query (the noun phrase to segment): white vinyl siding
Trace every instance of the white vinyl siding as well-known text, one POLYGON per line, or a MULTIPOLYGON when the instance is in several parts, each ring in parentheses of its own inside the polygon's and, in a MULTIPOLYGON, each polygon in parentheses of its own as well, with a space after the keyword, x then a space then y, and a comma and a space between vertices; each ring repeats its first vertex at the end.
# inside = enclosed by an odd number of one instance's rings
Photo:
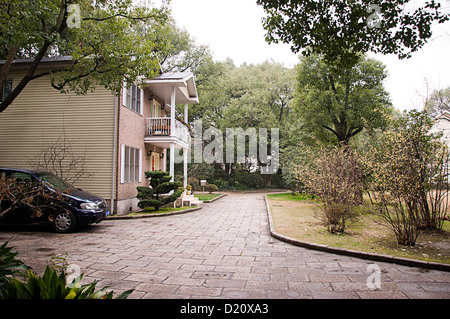
MULTIPOLYGON (((9 107, 0 114, 0 167, 30 168, 30 158, 34 158, 41 154, 42 150, 57 142, 64 135, 72 144, 72 150, 75 154, 86 157, 86 164, 85 169, 92 176, 86 176, 75 183, 75 186, 94 193, 107 199, 111 198, 113 143, 114 111, 114 96, 111 92, 99 87, 92 93, 85 95, 78 95, 70 93, 63 94, 51 87, 50 78, 47 76, 31 81, 9 107)), ((23 74, 16 73, 9 73, 14 85, 18 84, 23 74)))

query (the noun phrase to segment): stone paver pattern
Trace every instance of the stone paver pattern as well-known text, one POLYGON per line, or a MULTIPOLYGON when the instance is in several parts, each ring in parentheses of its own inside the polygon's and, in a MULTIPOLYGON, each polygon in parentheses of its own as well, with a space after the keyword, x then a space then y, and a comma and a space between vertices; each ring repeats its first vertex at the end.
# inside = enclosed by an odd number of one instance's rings
POLYGON ((370 276, 375 274, 367 268, 375 262, 366 260, 305 249, 270 237, 268 220, 263 193, 231 193, 225 197, 212 203, 205 204, 201 210, 185 214, 155 218, 119 220, 107 220, 73 234, 55 234, 44 228, 16 227, 0 227, 0 242, 10 240, 10 245, 15 247, 21 258, 37 272, 41 272, 52 255, 63 256, 67 253, 67 261, 77 266, 84 275, 83 282, 98 281, 97 287, 108 286, 117 293, 134 288, 131 298, 171 299, 178 298, 269 299, 364 298, 402 299, 413 298, 450 298, 450 273, 379 262, 375 263, 381 270, 379 288, 368 288, 367 281, 370 276))

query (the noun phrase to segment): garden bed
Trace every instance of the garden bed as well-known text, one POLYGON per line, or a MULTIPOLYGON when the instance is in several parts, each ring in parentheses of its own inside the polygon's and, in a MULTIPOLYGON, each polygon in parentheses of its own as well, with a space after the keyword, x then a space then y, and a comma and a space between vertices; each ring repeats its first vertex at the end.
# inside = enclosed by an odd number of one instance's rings
POLYGON ((203 193, 196 192, 194 195, 194 197, 198 198, 200 201, 209 202, 214 200, 219 197, 226 195, 227 194, 213 193, 210 194, 208 193, 203 194, 203 193))
POLYGON ((310 195, 302 194, 294 195, 286 194, 277 194, 267 195, 272 215, 275 231, 280 234, 297 240, 351 250, 419 260, 423 261, 450 264, 450 222, 445 220, 443 231, 433 232, 421 232, 414 247, 398 245, 394 234, 389 228, 381 224, 380 218, 361 207, 358 221, 348 225, 345 234, 339 235, 329 233, 321 217, 322 212, 319 206, 320 202, 312 199, 310 195))

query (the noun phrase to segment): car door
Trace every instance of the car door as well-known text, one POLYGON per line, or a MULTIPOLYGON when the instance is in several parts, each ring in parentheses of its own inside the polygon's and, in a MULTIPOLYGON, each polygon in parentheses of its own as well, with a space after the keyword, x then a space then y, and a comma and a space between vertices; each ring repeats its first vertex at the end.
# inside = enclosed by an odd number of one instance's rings
MULTIPOLYGON (((9 208, 11 203, 8 200, 4 199, 2 200, 0 197, 0 213, 9 208)), ((5 171, 0 171, 0 179, 6 178, 7 172, 5 171)), ((0 181, 1 183, 1 179, 0 181)))

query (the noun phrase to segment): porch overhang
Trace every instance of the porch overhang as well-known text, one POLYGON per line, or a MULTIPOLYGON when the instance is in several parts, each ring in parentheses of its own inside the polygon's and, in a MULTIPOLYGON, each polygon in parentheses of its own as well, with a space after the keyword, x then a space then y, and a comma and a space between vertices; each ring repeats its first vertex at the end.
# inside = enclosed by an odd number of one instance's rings
POLYGON ((177 137, 173 136, 153 136, 149 137, 149 136, 144 138, 144 142, 147 143, 154 145, 161 148, 166 149, 170 148, 171 143, 172 145, 173 143, 176 149, 184 148, 182 149, 187 149, 189 148, 189 144, 177 137))
POLYGON ((174 87, 176 90, 176 95, 175 104, 194 104, 199 103, 198 93, 196 88, 194 76, 191 72, 170 72, 168 73, 164 73, 152 79, 145 80, 145 82, 150 90, 167 104, 171 99, 171 95, 174 87))

